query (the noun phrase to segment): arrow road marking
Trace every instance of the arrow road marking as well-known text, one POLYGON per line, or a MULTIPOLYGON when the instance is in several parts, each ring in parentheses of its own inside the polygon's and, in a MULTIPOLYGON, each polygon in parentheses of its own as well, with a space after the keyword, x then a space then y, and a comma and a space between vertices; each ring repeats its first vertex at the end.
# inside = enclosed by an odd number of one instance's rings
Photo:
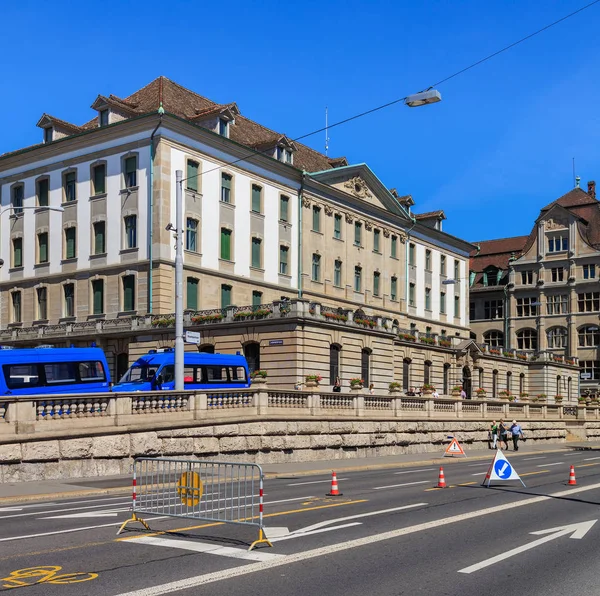
POLYGON ((591 520, 586 522, 582 522, 565 526, 540 531, 530 532, 534 535, 541 535, 548 534, 547 536, 530 543, 500 554, 496 556, 471 566, 457 571, 460 573, 469 574, 482 569, 536 547, 555 539, 571 534, 570 538, 575 539, 582 539, 598 520, 591 520))

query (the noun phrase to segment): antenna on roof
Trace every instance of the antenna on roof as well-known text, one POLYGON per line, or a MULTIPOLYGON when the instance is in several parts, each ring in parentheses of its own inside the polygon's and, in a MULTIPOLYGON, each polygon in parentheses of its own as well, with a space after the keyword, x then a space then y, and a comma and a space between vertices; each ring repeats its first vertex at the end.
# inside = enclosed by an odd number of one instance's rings
POLYGON ((573 156, 572 161, 573 178, 573 182, 574 186, 576 184, 575 167, 575 159, 573 156))
POLYGON ((328 155, 329 141, 330 140, 328 134, 328 108, 326 105, 325 112, 325 153, 326 157, 328 155))

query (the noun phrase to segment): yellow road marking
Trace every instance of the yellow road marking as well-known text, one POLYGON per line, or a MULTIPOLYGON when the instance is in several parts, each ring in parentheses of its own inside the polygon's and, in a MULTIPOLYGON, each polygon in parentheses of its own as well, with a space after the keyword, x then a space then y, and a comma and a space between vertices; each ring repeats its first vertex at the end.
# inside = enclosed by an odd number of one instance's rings
POLYGON ((575 468, 586 467, 591 466, 600 465, 600 463, 591 463, 587 464, 582 464, 575 466, 575 468))
POLYGON ((72 546, 53 549, 50 549, 33 552, 16 553, 5 557, 0 557, 0 561, 4 561, 25 556, 37 556, 58 553, 71 550, 94 547, 95 546, 101 546, 113 543, 113 539, 95 542, 90 542, 72 546))
POLYGON ((4 588, 15 588, 29 586, 42 583, 56 584, 61 585, 75 583, 79 583, 92 580, 98 577, 98 573, 84 573, 78 572, 74 573, 58 574, 58 571, 62 571, 62 566, 37 566, 18 570, 11 572, 9 576, 1 579, 0 581, 5 581, 4 588))
POLYGON ((520 474, 520 476, 526 476, 540 474, 549 472, 549 470, 543 470, 541 471, 537 471, 526 473, 520 474))
POLYGON ((458 484, 458 486, 466 486, 475 484, 479 484, 475 481, 470 482, 462 483, 458 484))

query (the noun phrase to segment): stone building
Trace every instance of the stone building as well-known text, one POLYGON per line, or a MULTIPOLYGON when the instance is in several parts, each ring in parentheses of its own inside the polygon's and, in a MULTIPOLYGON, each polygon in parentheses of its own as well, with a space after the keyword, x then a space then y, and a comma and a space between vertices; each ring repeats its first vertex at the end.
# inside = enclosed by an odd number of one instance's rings
MULTIPOLYGON (((600 275, 600 203, 596 197, 595 182, 589 182, 587 192, 578 186, 542 209, 529 235, 481 242, 472 254, 470 265, 470 319, 473 337, 496 351, 515 349, 522 355, 542 353, 555 361, 580 364, 581 391, 598 392, 600 384, 600 333, 599 329, 600 297, 598 282, 600 275)), ((556 393, 566 393, 568 381, 564 376, 557 380, 556 393)))

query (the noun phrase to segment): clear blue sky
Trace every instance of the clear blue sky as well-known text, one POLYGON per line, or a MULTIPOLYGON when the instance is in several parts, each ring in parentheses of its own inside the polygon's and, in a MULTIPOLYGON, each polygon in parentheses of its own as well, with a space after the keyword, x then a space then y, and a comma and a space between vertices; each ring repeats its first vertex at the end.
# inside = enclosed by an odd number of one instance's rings
MULTIPOLYGON (((81 125, 95 114, 88 108, 99 93, 125 97, 161 74, 217 102, 236 102, 244 115, 295 138, 324 124, 324 106, 329 106, 330 122, 417 91, 585 4, 585 0, 483 0, 357 1, 254 2, 235 0, 219 4, 178 0, 141 2, 107 0, 103 3, 27 0, 2 2, 3 31, 0 40, 0 64, 3 111, 0 153, 39 142, 42 132, 34 126, 43 111, 81 125)), ((417 212, 443 208, 447 214, 446 231, 473 241, 528 233, 541 207, 572 188, 572 157, 584 188, 588 179, 600 179, 598 94, 599 90, 600 4, 440 87, 444 102, 414 110, 398 105, 330 131, 330 156, 345 155, 351 163, 367 162, 387 186, 414 197, 417 212)), ((323 133, 306 142, 323 151, 323 133)))

